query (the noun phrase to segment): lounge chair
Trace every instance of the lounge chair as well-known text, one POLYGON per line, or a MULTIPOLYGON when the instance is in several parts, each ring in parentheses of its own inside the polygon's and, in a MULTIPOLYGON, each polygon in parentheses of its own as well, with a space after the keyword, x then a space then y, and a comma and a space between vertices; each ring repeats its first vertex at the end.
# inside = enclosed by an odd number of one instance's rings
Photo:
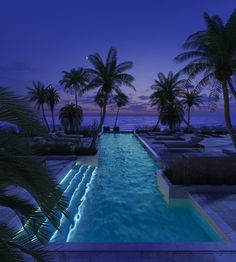
POLYGON ((229 150, 227 149, 223 149, 222 152, 227 155, 230 156, 236 157, 236 151, 229 150))
POLYGON ((110 127, 108 126, 104 126, 103 129, 104 132, 110 132, 110 127))
POLYGON ((169 130, 165 130, 161 131, 149 131, 147 134, 151 136, 155 136, 159 135, 168 136, 172 135, 171 131, 169 130))
POLYGON ((188 149, 196 148, 203 149, 205 148, 204 145, 198 143, 200 142, 204 139, 203 138, 194 136, 196 137, 191 137, 189 141, 173 142, 165 142, 164 145, 169 149, 188 149))
POLYGON ((157 136, 156 135, 155 140, 159 141, 162 140, 174 140, 185 141, 185 139, 180 137, 183 136, 183 133, 175 133, 174 135, 164 136, 157 136))
POLYGON ((114 127, 113 128, 114 133, 115 132, 119 132, 120 131, 120 127, 118 126, 114 127))

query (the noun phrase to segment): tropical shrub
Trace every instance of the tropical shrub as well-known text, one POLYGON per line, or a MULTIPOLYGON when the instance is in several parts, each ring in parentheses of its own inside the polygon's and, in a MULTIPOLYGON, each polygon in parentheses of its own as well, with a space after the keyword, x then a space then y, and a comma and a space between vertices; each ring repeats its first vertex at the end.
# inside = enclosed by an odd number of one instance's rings
MULTIPOLYGON (((0 206, 12 210, 18 218, 19 223, 13 226, 2 216, 0 220, 0 261, 29 261, 29 257, 39 261, 50 261, 46 253, 41 244, 47 242, 49 238, 49 228, 53 225, 57 230, 60 226, 60 219, 62 214, 67 215, 67 202, 60 187, 52 175, 31 151, 27 144, 23 142, 22 137, 16 134, 8 133, 2 133, 0 132, 0 206), (31 198, 24 198, 25 194, 21 194, 22 191, 26 192, 31 198)), ((38 121, 37 117, 26 104, 24 99, 20 98, 6 88, 0 87, 0 121, 5 121, 16 125, 20 128, 22 135, 27 136, 32 133, 41 135, 46 133, 40 122, 38 121)))

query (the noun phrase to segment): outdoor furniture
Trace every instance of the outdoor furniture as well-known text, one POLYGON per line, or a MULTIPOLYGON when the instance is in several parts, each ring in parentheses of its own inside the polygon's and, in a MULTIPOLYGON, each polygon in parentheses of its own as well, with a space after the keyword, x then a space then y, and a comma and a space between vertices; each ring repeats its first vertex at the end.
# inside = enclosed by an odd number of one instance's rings
POLYGON ((166 136, 157 136, 156 135, 155 140, 159 140, 157 141, 162 140, 178 140, 182 141, 180 140, 184 141, 186 139, 180 137, 183 136, 183 133, 175 133, 177 134, 166 136))
POLYGON ((120 131, 120 127, 118 126, 114 127, 113 128, 114 133, 115 132, 119 132, 120 131))
POLYGON ((202 137, 198 137, 194 136, 196 137, 191 137, 189 141, 173 142, 165 142, 164 145, 169 149, 188 149, 196 148, 203 149, 205 148, 204 145, 198 143, 204 139, 202 137))
POLYGON ((229 156, 233 156, 236 157, 236 151, 229 150, 227 149, 223 149, 222 152, 227 155, 229 156))
POLYGON ((104 126, 103 128, 103 132, 110 132, 110 127, 108 126, 104 126))

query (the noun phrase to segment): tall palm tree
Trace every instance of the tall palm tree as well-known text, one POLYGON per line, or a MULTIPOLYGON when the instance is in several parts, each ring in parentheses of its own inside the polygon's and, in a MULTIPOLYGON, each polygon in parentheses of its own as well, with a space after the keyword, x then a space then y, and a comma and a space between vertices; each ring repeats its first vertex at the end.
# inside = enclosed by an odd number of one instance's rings
POLYGON ((47 91, 45 85, 41 82, 37 81, 39 82, 33 82, 33 87, 29 87, 28 90, 28 97, 30 102, 34 102, 36 105, 38 110, 42 109, 42 115, 45 123, 48 130, 49 132, 50 130, 49 125, 46 118, 45 114, 45 110, 44 107, 47 101, 47 91))
POLYGON ((63 78, 60 82, 60 84, 64 86, 64 90, 67 92, 72 93, 74 93, 75 97, 75 103, 77 108, 78 104, 78 96, 81 96, 84 86, 88 84, 89 80, 89 74, 86 69, 80 67, 77 69, 74 68, 69 71, 63 71, 63 78))
POLYGON ((96 147, 96 141, 101 130, 105 119, 109 95, 113 93, 118 94, 122 92, 120 87, 125 86, 132 88, 134 91, 135 89, 132 83, 135 78, 131 75, 124 72, 133 67, 133 63, 129 61, 126 61, 122 63, 118 64, 117 59, 117 50, 114 48, 110 48, 105 62, 98 53, 93 54, 88 56, 88 60, 89 60, 93 67, 87 71, 91 74, 92 79, 90 83, 85 87, 84 92, 91 90, 98 89, 98 93, 103 94, 104 96, 104 104, 102 107, 102 112, 99 125, 96 134, 93 138, 90 146, 92 148, 96 147))
POLYGON ((59 103, 60 99, 60 96, 56 89, 51 85, 49 85, 46 90, 46 94, 47 98, 46 102, 50 108, 52 116, 52 123, 53 125, 52 132, 55 132, 55 126, 54 111, 55 105, 59 103))
POLYGON ((184 107, 187 112, 187 129, 190 130, 191 128, 190 121, 190 117, 191 109, 194 108, 199 108, 202 103, 203 103, 202 99, 202 95, 200 94, 200 90, 196 89, 192 87, 186 86, 184 90, 181 91, 181 93, 180 97, 182 98, 181 101, 184 107))
POLYGON ((191 78, 204 74, 199 84, 199 87, 205 86, 212 83, 213 81, 217 82, 217 86, 222 88, 215 90, 223 93, 225 123, 234 145, 236 149, 236 136, 232 125, 229 98, 229 90, 227 85, 230 79, 236 71, 236 36, 235 32, 236 26, 236 9, 234 11, 226 23, 225 24, 219 16, 214 16, 210 17, 207 13, 204 13, 204 18, 206 25, 206 29, 190 35, 183 46, 187 51, 179 55, 175 59, 176 61, 181 62, 189 61, 189 63, 184 67, 182 71, 189 74, 191 78))
MULTIPOLYGON (((157 79, 154 79, 154 83, 151 87, 151 88, 154 92, 150 95, 150 100, 151 106, 157 106, 157 110, 160 114, 161 109, 167 102, 171 102, 175 100, 180 94, 182 89, 186 84, 186 80, 184 79, 180 79, 180 74, 178 73, 169 72, 167 76, 160 72, 157 79)), ((160 118, 158 116, 158 120, 156 125, 155 128, 157 128, 160 122, 160 118)))
POLYGON ((81 107, 74 104, 67 104, 60 109, 59 118, 63 126, 66 133, 70 132, 71 133, 78 132, 80 126, 83 119, 83 111, 81 107))
MULTIPOLYGON (((60 220, 62 213, 68 216, 66 211, 67 203, 64 198, 61 189, 51 174, 39 161, 37 157, 33 155, 26 143, 24 143, 21 136, 0 130, 0 143, 1 147, 0 154, 0 163, 1 167, 0 174, 0 206, 9 208, 14 212, 19 219, 19 224, 12 227, 3 216, 0 221, 0 256, 2 261, 28 261, 24 255, 26 254, 38 261, 49 261, 48 257, 40 244, 48 241, 49 235, 49 227, 48 221, 58 229, 60 225, 60 220), (32 198, 25 198, 25 194, 20 194, 21 191, 27 192, 32 198)), ((26 104, 24 99, 20 98, 6 88, 0 87, 0 121, 5 121, 17 125, 24 136, 28 136, 32 133, 41 135, 46 133, 36 116, 26 104)))
POLYGON ((184 111, 182 103, 178 100, 176 100, 169 102, 167 101, 165 105, 162 106, 160 110, 160 116, 159 114, 161 124, 164 125, 168 125, 170 130, 173 132, 177 130, 180 126, 180 125, 184 118, 184 111))
POLYGON ((121 107, 125 106, 128 102, 128 96, 123 93, 118 93, 120 94, 115 95, 114 100, 116 104, 117 108, 116 118, 115 119, 114 128, 116 127, 119 113, 121 107))

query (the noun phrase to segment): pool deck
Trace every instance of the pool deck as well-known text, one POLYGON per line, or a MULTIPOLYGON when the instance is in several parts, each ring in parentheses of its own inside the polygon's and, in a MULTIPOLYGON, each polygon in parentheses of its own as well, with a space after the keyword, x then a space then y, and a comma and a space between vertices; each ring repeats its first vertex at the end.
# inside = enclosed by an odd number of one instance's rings
MULTIPOLYGON (((155 143, 157 142, 154 137, 144 133, 140 133, 142 134, 136 134, 153 150, 154 150, 159 157, 161 161, 164 165, 168 165, 168 163, 169 163, 180 158, 182 154, 192 152, 199 152, 199 149, 190 149, 172 150, 168 150, 163 144, 159 144, 155 143)), ((209 153, 222 153, 222 149, 234 150, 234 148, 229 136, 230 135, 225 135, 221 137, 205 137, 203 141, 199 142, 206 147, 205 148, 204 152, 209 153)), ((186 140, 191 139, 189 138, 193 136, 193 134, 186 134, 182 137, 186 140)))
MULTIPOLYGON (((49 243, 45 248, 52 254, 54 261, 83 262, 91 262, 95 261, 104 262, 108 261, 111 262, 171 262, 179 261, 184 262, 236 262, 236 194, 222 194, 196 193, 192 193, 191 196, 204 210, 212 218, 222 227, 224 232, 231 240, 227 242, 195 243, 49 243)), ((88 158, 57 159, 52 157, 45 162, 59 182, 70 169, 73 164, 78 160, 84 162, 91 161, 91 164, 96 164, 96 157, 92 159, 88 158)), ((152 142, 156 141, 143 135, 139 135, 155 153, 158 160, 167 165, 169 161, 180 157, 180 152, 171 151, 165 150, 163 146, 152 142)), ((206 138, 203 143, 208 151, 220 152, 224 148, 230 149, 232 146, 227 136, 223 138, 206 138)))
MULTIPOLYGON (((213 220, 220 225, 229 240, 225 242, 191 243, 52 243, 48 244, 47 249, 51 253, 56 261, 67 261, 90 262, 97 261, 106 262, 104 261, 119 262, 172 262, 176 261, 187 262, 236 262, 236 224, 235 220, 236 210, 236 194, 225 194, 195 193, 191 193, 190 197, 194 199, 213 220)), ((179 152, 169 151, 165 150, 163 146, 152 143, 152 139, 146 137, 140 136, 151 149, 156 159, 165 165, 181 156, 179 152)), ((228 137, 221 138, 210 138, 203 141, 207 151, 221 152, 222 148, 228 149, 232 146, 228 137)), ((180 152, 181 153, 188 152, 189 150, 180 152)))
MULTIPOLYGON (((200 207, 222 230, 229 240, 223 243, 219 243, 214 246, 214 245, 207 243, 194 243, 190 244, 182 243, 178 243, 175 251, 168 250, 169 257, 161 251, 157 251, 162 253, 159 258, 159 261, 170 261, 236 261, 236 194, 226 193, 203 193, 199 192, 197 193, 190 193, 189 197, 193 199, 200 207), (185 247, 191 248, 188 252, 185 247), (196 251, 196 246, 200 250, 196 251), (164 260, 164 255, 167 258, 164 260), (177 252, 178 248, 180 252, 177 252)), ((155 154, 158 161, 165 166, 181 157, 182 154, 188 152, 197 152, 197 149, 189 150, 172 151, 165 148, 163 144, 157 144, 155 139, 147 134, 137 134, 155 154)), ((201 142, 205 147, 205 152, 210 153, 222 153, 222 149, 233 149, 233 146, 228 135, 220 137, 207 137, 201 142)), ((187 141, 192 135, 184 135, 184 137, 187 141)), ((165 244, 171 248, 172 244, 165 244)))

